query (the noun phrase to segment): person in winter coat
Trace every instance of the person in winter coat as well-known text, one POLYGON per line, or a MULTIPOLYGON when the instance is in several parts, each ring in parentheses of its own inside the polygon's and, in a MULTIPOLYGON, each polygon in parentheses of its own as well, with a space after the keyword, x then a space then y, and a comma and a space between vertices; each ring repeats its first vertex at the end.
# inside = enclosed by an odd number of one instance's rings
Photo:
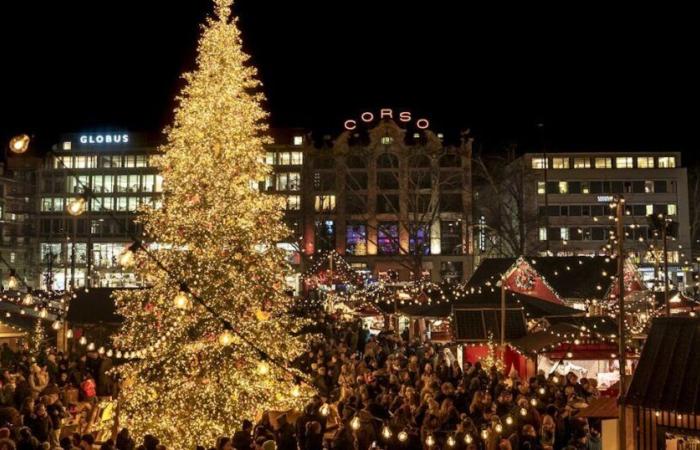
POLYGON ((276 446, 277 450, 297 450, 297 442, 294 427, 288 423, 286 415, 281 415, 278 419, 278 429, 275 436, 276 446))
POLYGON ((48 386, 49 380, 49 376, 45 368, 42 368, 36 364, 32 364, 30 368, 29 384, 31 391, 32 398, 38 398, 42 391, 48 386))
POLYGON ((53 426, 51 419, 48 415, 46 408, 43 403, 38 403, 35 408, 34 413, 28 419, 25 424, 29 427, 34 437, 41 443, 49 441, 53 426))

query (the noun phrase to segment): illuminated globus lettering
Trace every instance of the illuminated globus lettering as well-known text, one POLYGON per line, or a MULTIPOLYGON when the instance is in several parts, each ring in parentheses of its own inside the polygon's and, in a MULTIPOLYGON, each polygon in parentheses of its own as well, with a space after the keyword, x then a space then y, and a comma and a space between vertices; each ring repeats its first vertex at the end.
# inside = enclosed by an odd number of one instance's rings
POLYGON ((125 144, 129 142, 129 137, 128 133, 115 133, 113 134, 88 134, 80 135, 79 140, 80 144, 125 144))
MULTIPOLYGON (((350 131, 355 130, 360 122, 365 123, 370 123, 377 119, 395 119, 395 115, 398 121, 402 123, 408 123, 414 120, 410 111, 402 111, 395 113, 391 108, 381 108, 378 114, 370 111, 361 112, 359 119, 347 119, 344 123, 344 128, 350 131)), ((430 124, 429 120, 424 118, 418 118, 415 122, 415 126, 420 129, 427 129, 430 124)))

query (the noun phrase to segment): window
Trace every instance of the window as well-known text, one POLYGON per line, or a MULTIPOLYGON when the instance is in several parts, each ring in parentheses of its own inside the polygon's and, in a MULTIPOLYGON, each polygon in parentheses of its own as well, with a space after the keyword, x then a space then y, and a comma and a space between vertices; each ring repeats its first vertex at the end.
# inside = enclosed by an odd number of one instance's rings
POLYGON ((116 192, 126 192, 128 188, 128 176, 126 175, 120 175, 116 177, 116 192))
POLYGON ((616 157, 616 168, 620 169, 627 168, 633 168, 633 157, 616 157))
POLYGON ((293 165, 302 165, 303 161, 303 152, 299 151, 292 151, 294 152, 290 152, 290 164, 293 165))
POLYGON ((568 187, 569 193, 574 194, 580 194, 581 192, 581 182, 577 181, 571 181, 569 182, 568 183, 568 187))
POLYGON ((558 184, 558 193, 561 194, 567 194, 568 192, 568 182, 564 181, 559 181, 558 184))
POLYGON ((608 169, 612 168, 612 158, 598 157, 596 158, 595 159, 595 168, 598 169, 608 169))
POLYGON ((142 178, 142 191, 145 192, 154 192, 155 188, 155 175, 143 175, 142 178))
POLYGON ((380 213, 399 214, 399 196, 395 194, 382 194, 377 197, 377 212, 380 213))
POLYGON ((463 245, 462 240, 462 230, 461 223, 457 221, 440 221, 441 233, 441 242, 440 244, 441 254, 448 255, 458 255, 462 254, 463 245))
POLYGON ((316 212, 331 212, 335 210, 336 204, 336 195, 316 195, 315 198, 315 208, 316 212))
POLYGON ((282 191, 295 191, 300 190, 301 185, 300 180, 300 172, 291 172, 289 173, 277 173, 277 190, 282 191))
POLYGON ((430 255, 430 224, 424 223, 411 223, 409 226, 409 250, 412 255, 430 255))
POLYGON ((138 197, 129 197, 128 200, 128 211, 133 212, 137 210, 138 206, 138 197))
POLYGON ((40 250, 42 263, 46 263, 49 261, 53 261, 53 263, 61 263, 61 253, 62 247, 61 243, 41 243, 40 250))
POLYGON ((128 188, 130 192, 139 192, 140 188, 140 184, 139 175, 129 175, 128 178, 128 188))
POLYGON ((547 239, 547 228, 545 227, 539 227, 539 240, 542 241, 546 241, 547 239))
POLYGON ((535 169, 544 169, 548 167, 547 160, 546 158, 538 157, 533 157, 532 160, 532 168, 535 169))
POLYGON ((399 176, 398 172, 392 171, 382 171, 377 173, 377 185, 379 189, 399 189, 399 176))
POLYGON ((293 145, 298 146, 304 145, 303 144, 303 140, 304 142, 303 136, 299 135, 295 135, 293 138, 293 145))
POLYGON ((127 211, 128 209, 128 198, 126 197, 119 197, 115 199, 116 201, 116 208, 114 208, 118 211, 127 211))
POLYGON ((567 157, 555 157, 553 158, 552 159, 552 163, 553 169, 569 169, 569 158, 567 157))
POLYGON ((646 212, 645 210, 645 212, 647 216, 655 214, 654 213, 654 208, 652 204, 647 204, 649 205, 645 205, 646 212))
POLYGON ((661 168, 675 168, 676 164, 675 157, 659 157, 658 160, 658 167, 661 168))
POLYGON ((399 246, 398 237, 398 224, 395 222, 381 222, 378 224, 377 235, 377 241, 378 253, 381 255, 393 255, 398 253, 399 246))
POLYGON ((581 182, 581 193, 584 194, 589 194, 590 192, 590 187, 589 182, 581 182))
POLYGON ((654 181, 654 192, 657 193, 666 193, 667 191, 667 184, 665 180, 658 180, 654 181))
POLYGON ((654 168, 654 157, 637 157, 637 167, 640 168, 654 168))
POLYGON ((71 150, 72 146, 72 142, 70 141, 64 141, 62 146, 63 150, 71 150))
POLYGON ((384 145, 389 145, 393 143, 393 137, 389 136, 382 136, 381 139, 381 143, 384 145))
POLYGON ((564 227, 560 228, 560 236, 561 240, 569 240, 570 238, 569 228, 567 227, 564 227))
POLYGON ((266 152, 265 161, 266 164, 270 165, 274 165, 275 163, 275 153, 273 152, 266 152))
POLYGON ((335 224, 333 220, 315 221, 315 248, 317 252, 331 250, 335 249, 335 224))
POLYGON ((346 228, 346 253, 352 255, 367 255, 367 227, 365 223, 359 222, 348 222, 346 228))
POLYGON ((111 156, 111 163, 110 167, 117 168, 119 168, 123 167, 123 163, 122 156, 120 155, 115 155, 111 156))
POLYGON ((672 216, 677 214, 677 208, 676 204, 668 204, 667 207, 667 215, 672 216))
POLYGON ((162 175, 160 175, 156 174, 155 177, 156 177, 155 188, 155 192, 162 192, 163 190, 163 179, 162 175))
POLYGON ((546 192, 546 183, 544 182, 538 181, 537 184, 537 193, 540 194, 545 194, 546 192))
POLYGON ((286 209, 289 210, 300 210, 301 206, 300 196, 298 195, 291 195, 286 197, 286 209))
POLYGON ((574 168, 577 169, 586 169, 591 167, 590 162, 590 158, 584 157, 575 157, 574 160, 574 168))

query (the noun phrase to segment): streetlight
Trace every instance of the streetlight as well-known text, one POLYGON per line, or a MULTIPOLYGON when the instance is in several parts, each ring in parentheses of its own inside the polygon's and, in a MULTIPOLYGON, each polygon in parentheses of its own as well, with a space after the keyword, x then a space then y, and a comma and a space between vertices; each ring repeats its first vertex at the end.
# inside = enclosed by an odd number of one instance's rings
POLYGON ((74 216, 78 216, 84 213, 87 207, 87 200, 83 197, 76 197, 69 202, 67 206, 67 211, 70 215, 74 216))
POLYGON ((31 138, 26 134, 21 134, 16 136, 15 136, 10 140, 9 144, 9 148, 13 153, 20 154, 24 153, 28 150, 31 138))

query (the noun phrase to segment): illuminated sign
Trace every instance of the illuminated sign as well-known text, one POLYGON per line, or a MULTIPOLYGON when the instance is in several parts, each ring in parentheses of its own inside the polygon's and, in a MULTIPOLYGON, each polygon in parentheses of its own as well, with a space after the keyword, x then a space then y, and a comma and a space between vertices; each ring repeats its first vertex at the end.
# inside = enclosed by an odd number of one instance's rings
MULTIPOLYGON (((369 111, 366 111, 360 114, 359 122, 368 123, 373 122, 376 118, 383 119, 387 118, 393 120, 395 115, 398 121, 402 123, 410 123, 413 119, 411 111, 401 111, 395 114, 393 110, 389 108, 382 108, 378 114, 369 111)), ((344 128, 347 130, 355 130, 358 125, 358 119, 349 119, 344 122, 344 128)), ((426 118, 420 118, 415 121, 415 126, 420 129, 426 129, 429 127, 430 123, 426 118)))
POLYGON ((610 195, 601 195, 597 196, 597 201, 600 203, 609 203, 614 201, 614 197, 610 195))
POLYGON ((80 135, 79 140, 80 144, 125 144, 129 142, 129 137, 128 133, 114 133, 112 134, 88 134, 80 135))

